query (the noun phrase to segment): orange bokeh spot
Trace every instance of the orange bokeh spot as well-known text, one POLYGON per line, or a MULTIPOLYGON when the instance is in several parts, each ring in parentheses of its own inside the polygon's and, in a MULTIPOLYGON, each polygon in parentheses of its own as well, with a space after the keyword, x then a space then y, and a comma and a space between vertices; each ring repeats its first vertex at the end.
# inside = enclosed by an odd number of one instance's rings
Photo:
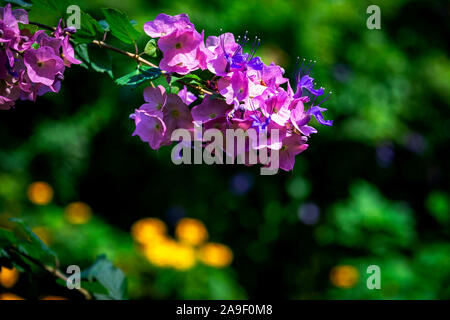
POLYGON ((230 248, 224 245, 217 243, 208 243, 200 248, 198 254, 199 258, 204 264, 215 267, 225 267, 231 264, 233 258, 233 254, 230 248))
POLYGON ((198 245, 202 243, 207 240, 208 236, 207 230, 204 224, 200 221, 195 219, 189 218, 183 218, 177 224, 175 232, 176 236, 180 241, 190 245, 198 245))
POLYGON ((17 269, 15 268, 9 269, 5 267, 0 267, 0 285, 1 285, 6 288, 10 288, 14 286, 17 282, 19 277, 19 273, 17 269))
POLYGON ((45 296, 40 299, 41 300, 68 300, 67 298, 59 296, 57 296, 47 295, 49 296, 45 296))
POLYGON ((29 200, 33 203, 37 205, 45 205, 51 202, 52 199, 54 194, 53 189, 48 183, 44 182, 35 182, 31 184, 30 184, 27 191, 27 195, 29 200))
POLYGON ((24 300, 23 298, 12 293, 7 293, 7 292, 5 293, 0 293, 0 300, 24 300))
POLYGON ((354 287, 359 280, 359 273, 357 269, 353 266, 349 265, 340 265, 342 266, 337 266, 332 269, 330 273, 330 279, 331 283, 337 287, 346 289, 354 287))
POLYGON ((80 202, 74 202, 70 204, 65 208, 65 216, 68 222, 74 224, 84 224, 88 222, 91 218, 92 216, 92 211, 90 207, 86 203, 80 202))

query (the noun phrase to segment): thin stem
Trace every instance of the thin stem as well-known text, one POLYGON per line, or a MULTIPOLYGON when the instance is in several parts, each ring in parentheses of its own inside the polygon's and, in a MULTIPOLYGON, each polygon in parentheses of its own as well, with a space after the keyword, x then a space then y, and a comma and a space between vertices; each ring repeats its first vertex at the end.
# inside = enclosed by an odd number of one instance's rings
MULTIPOLYGON (((158 66, 143 58, 138 54, 134 54, 130 52, 114 47, 102 41, 94 40, 93 39, 92 43, 102 48, 104 48, 121 54, 129 57, 140 63, 147 65, 151 67, 158 68, 158 66)), ((204 94, 213 95, 214 93, 199 86, 193 85, 189 83, 187 83, 183 81, 178 81, 183 84, 199 91, 204 94)), ((168 77, 169 75, 166 71, 161 71, 164 76, 168 77)))
MULTIPOLYGON (((57 268, 46 265, 45 265, 38 260, 20 251, 15 248, 9 248, 12 250, 16 253, 23 256, 24 257, 40 267, 50 273, 55 277, 67 282, 68 277, 58 269, 57 268)), ((75 289, 80 292, 87 300, 92 300, 92 295, 85 289, 80 287, 79 289, 75 289)))
MULTIPOLYGON (((107 49, 126 56, 138 62, 154 68, 158 68, 158 66, 143 58, 138 54, 137 55, 138 51, 134 54, 130 52, 112 46, 103 41, 93 40, 91 43, 103 48, 107 49)), ((193 85, 179 80, 179 82, 196 90, 204 94, 213 95, 214 93, 200 86, 193 85)), ((57 29, 40 23, 34 22, 29 22, 29 24, 32 24, 48 30, 53 31, 57 29)), ((167 77, 170 75, 164 71, 161 71, 162 74, 167 77)))

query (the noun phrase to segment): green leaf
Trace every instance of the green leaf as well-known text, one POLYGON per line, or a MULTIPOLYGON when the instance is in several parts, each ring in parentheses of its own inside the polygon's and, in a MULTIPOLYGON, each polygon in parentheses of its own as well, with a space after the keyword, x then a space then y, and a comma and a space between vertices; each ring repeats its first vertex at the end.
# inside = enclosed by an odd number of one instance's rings
POLYGON ((24 8, 28 8, 32 7, 32 4, 26 2, 21 0, 5 0, 3 1, 8 2, 12 4, 15 4, 24 8))
POLYGON ((148 55, 152 57, 156 57, 157 55, 157 51, 158 49, 157 44, 155 39, 150 39, 152 40, 148 41, 145 47, 144 52, 148 55))
POLYGON ((0 221, 0 248, 8 250, 11 248, 40 262, 47 265, 55 265, 56 254, 39 239, 23 221, 13 218, 6 219, 2 218, 0 221))
POLYGON ((54 13, 54 14, 60 18, 64 18, 68 15, 66 11, 68 6, 72 5, 71 4, 68 0, 32 0, 32 2, 36 8, 41 8, 45 10, 46 11, 54 13))
POLYGON ((106 8, 108 9, 101 9, 109 26, 111 30, 113 36, 126 43, 130 44, 134 43, 140 37, 140 32, 135 29, 126 14, 116 9, 106 8))
POLYGON ((181 82, 199 86, 203 86, 203 80, 198 76, 194 74, 188 74, 181 77, 176 77, 172 76, 171 79, 171 84, 173 84, 177 82, 181 82))
POLYGON ((97 283, 103 286, 107 290, 102 294, 98 287, 93 291, 95 298, 101 300, 122 300, 127 298, 127 285, 124 273, 118 268, 114 267, 111 261, 107 260, 105 255, 101 255, 91 267, 82 272, 82 278, 87 280, 91 283, 97 283))
POLYGON ((73 41, 77 43, 89 43, 99 38, 103 35, 104 31, 101 25, 91 16, 89 14, 82 11, 80 18, 80 27, 77 31, 72 37, 73 41))
POLYGON ((107 73, 113 79, 112 66, 112 59, 110 55, 107 51, 97 47, 93 45, 89 45, 84 43, 83 44, 79 44, 75 46, 75 51, 77 55, 87 66, 95 71, 102 73, 107 73))
POLYGON ((130 73, 120 78, 116 79, 116 84, 121 85, 132 86, 136 86, 146 81, 149 81, 157 79, 161 74, 161 70, 158 68, 154 68, 143 66, 141 66, 141 67, 130 73))

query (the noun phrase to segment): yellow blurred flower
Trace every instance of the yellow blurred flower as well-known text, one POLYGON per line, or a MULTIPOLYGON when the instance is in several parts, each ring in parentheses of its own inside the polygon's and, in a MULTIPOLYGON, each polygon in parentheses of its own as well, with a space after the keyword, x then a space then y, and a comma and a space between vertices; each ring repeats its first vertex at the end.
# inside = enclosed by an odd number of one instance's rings
POLYGON ((149 261, 151 263, 159 267, 172 267, 179 270, 185 270, 189 269, 195 265, 196 258, 194 249, 190 246, 183 244, 177 242, 170 238, 164 237, 166 238, 161 238, 154 242, 150 245, 144 248, 144 254, 149 261))
POLYGON ((27 195, 29 200, 33 203, 39 205, 45 205, 51 202, 53 195, 54 194, 53 189, 48 183, 44 182, 35 182, 31 184, 30 184, 27 191, 27 195))
POLYGON ((178 242, 176 246, 174 249, 173 256, 172 265, 175 269, 182 270, 187 270, 191 268, 195 265, 196 260, 195 251, 191 246, 179 243, 178 242))
POLYGON ((80 202, 74 202, 70 204, 65 208, 65 216, 69 223, 76 224, 84 224, 88 222, 91 218, 92 216, 92 211, 90 207, 86 203, 80 202))
POLYGON ((208 237, 208 233, 206 228, 202 222, 198 220, 190 218, 183 218, 177 224, 175 232, 176 236, 180 241, 190 245, 198 245, 206 241, 208 237))
POLYGON ((68 300, 67 298, 59 296, 57 296, 47 295, 49 296, 45 296, 40 299, 41 300, 68 300))
POLYGON ((12 293, 7 293, 7 292, 5 293, 0 293, 0 300, 24 300, 24 299, 12 293))
POLYGON ((51 236, 50 231, 45 227, 40 226, 32 228, 32 231, 47 245, 49 245, 51 242, 51 236))
POLYGON ((7 268, 2 266, 1 268, 0 266, 0 285, 1 285, 6 288, 10 288, 14 286, 17 282, 19 277, 19 271, 15 268, 9 269, 7 268))
POLYGON ((210 266, 217 267, 225 267, 231 264, 233 258, 233 254, 230 248, 224 245, 217 243, 208 243, 199 249, 198 254, 199 259, 205 264, 210 266))
POLYGON ((332 269, 330 273, 330 279, 331 283, 337 287, 342 288, 350 288, 354 287, 359 280, 359 272, 354 266, 348 265, 340 265, 342 266, 337 266, 332 269))
POLYGON ((131 228, 131 233, 134 240, 142 244, 147 245, 151 244, 153 242, 161 240, 164 238, 167 231, 166 225, 160 219, 154 218, 147 218, 136 221, 131 228))
POLYGON ((151 245, 144 247, 144 254, 149 261, 153 264, 159 267, 167 267, 171 265, 171 261, 173 257, 173 253, 176 242, 170 238, 158 236, 155 240, 151 242, 151 245))

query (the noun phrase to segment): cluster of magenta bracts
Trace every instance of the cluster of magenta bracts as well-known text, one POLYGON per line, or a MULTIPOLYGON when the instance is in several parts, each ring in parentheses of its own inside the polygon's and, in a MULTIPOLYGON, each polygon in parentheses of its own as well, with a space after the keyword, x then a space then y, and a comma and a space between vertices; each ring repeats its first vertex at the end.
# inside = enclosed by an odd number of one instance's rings
POLYGON ((46 93, 59 91, 65 68, 81 62, 74 58, 74 51, 69 41, 69 34, 76 30, 70 28, 62 29, 60 24, 50 36, 43 30, 39 30, 30 35, 30 29, 20 29, 20 24, 29 24, 27 11, 21 9, 12 10, 11 5, 7 4, 4 8, 0 8, 0 109, 10 109, 18 99, 35 101, 36 97, 46 93))
MULTIPOLYGON (((316 98, 324 94, 323 88, 315 88, 310 72, 314 63, 302 64, 298 72, 295 91, 291 87, 288 79, 283 77, 284 69, 275 64, 266 65, 255 54, 260 41, 256 38, 248 53, 243 51, 248 40, 247 34, 241 39, 237 39, 230 33, 224 33, 219 36, 211 36, 204 40, 204 32, 198 33, 186 14, 171 16, 160 14, 152 21, 146 23, 144 27, 146 34, 153 38, 159 38, 157 44, 163 55, 159 68, 169 74, 185 75, 199 69, 209 70, 212 74, 208 84, 222 99, 206 95, 200 103, 190 109, 189 105, 198 98, 184 87, 178 94, 167 93, 164 87, 160 86, 155 88, 149 87, 144 90, 145 103, 130 116, 135 120, 136 128, 134 133, 154 149, 172 143, 171 134, 175 129, 182 128, 193 131, 194 125, 201 125, 203 129, 215 128, 225 132, 226 129, 246 129, 253 128, 258 132, 268 132, 269 137, 271 129, 279 129, 279 140, 272 142, 270 138, 248 144, 247 148, 275 150, 279 151, 280 168, 287 171, 292 170, 295 162, 295 156, 309 147, 306 143, 309 136, 317 130, 308 125, 313 115, 321 125, 332 126, 332 120, 324 120, 322 113, 327 109, 319 107, 327 98, 316 103, 316 98)), ((240 150, 244 153, 249 150, 240 150)))

